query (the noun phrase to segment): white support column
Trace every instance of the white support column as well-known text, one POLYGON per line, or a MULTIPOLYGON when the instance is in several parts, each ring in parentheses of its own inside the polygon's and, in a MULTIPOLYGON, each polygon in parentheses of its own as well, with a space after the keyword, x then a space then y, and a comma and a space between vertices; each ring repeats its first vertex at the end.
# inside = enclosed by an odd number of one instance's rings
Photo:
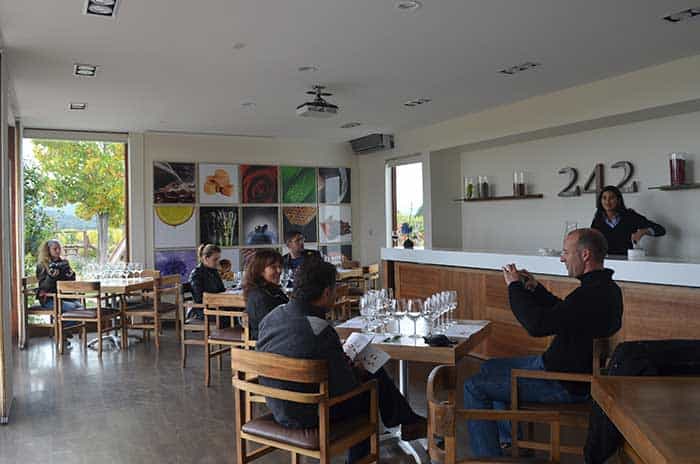
POLYGON ((129 238, 130 256, 132 262, 138 262, 147 265, 148 261, 146 254, 146 222, 145 211, 144 170, 144 137, 142 133, 130 133, 128 141, 128 172, 129 212, 129 238))
POLYGON ((8 100, 7 68, 4 51, 0 48, 0 229, 0 371, 0 424, 6 424, 9 419, 10 409, 13 400, 12 381, 12 375, 11 308, 11 258, 12 254, 11 243, 11 231, 10 205, 11 201, 8 148, 8 126, 7 122, 8 100))

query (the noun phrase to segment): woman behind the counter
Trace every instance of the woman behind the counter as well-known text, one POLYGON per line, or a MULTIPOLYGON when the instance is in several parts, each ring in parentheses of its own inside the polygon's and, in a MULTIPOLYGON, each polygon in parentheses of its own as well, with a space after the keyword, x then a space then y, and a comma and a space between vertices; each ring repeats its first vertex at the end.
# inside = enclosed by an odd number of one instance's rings
POLYGON ((618 188, 613 186, 606 186, 599 195, 597 201, 597 209, 591 227, 600 231, 608 241, 608 254, 615 255, 626 255, 628 249, 633 248, 633 243, 639 242, 645 235, 657 237, 665 235, 666 231, 664 227, 649 220, 640 214, 625 206, 622 194, 618 188))

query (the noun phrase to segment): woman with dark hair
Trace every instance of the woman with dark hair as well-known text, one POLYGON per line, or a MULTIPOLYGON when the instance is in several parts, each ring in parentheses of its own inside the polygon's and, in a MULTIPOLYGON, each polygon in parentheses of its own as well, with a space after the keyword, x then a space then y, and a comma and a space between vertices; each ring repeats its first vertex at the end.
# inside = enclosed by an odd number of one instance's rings
MULTIPOLYGON (((203 295, 205 292, 212 293, 221 293, 225 291, 224 284, 219 274, 218 265, 221 255, 221 249, 217 245, 209 244, 201 244, 198 249, 198 254, 199 264, 191 272, 189 281, 191 286, 191 291, 194 302, 200 305, 203 301, 203 295)), ((203 320, 204 317, 202 308, 193 308, 188 315, 196 317, 203 320)))
POLYGON ((281 254, 275 250, 269 249, 260 249, 248 260, 243 286, 243 294, 246 299, 246 311, 248 315, 249 333, 250 340, 257 340, 259 324, 266 315, 279 305, 286 304, 289 300, 279 284, 283 260, 281 254))
POLYGON ((600 231, 608 241, 608 253, 612 255, 626 255, 628 249, 633 248, 633 243, 639 242, 645 235, 657 237, 665 235, 666 231, 664 227, 649 220, 640 214, 625 206, 622 194, 616 186, 606 186, 600 193, 597 200, 597 209, 591 227, 600 231))

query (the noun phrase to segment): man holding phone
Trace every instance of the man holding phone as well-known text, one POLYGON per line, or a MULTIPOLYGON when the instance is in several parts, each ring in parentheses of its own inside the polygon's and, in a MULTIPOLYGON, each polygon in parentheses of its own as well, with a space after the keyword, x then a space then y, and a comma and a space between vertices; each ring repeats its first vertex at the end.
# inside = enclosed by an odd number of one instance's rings
MULTIPOLYGON (((532 337, 554 336, 552 343, 542 355, 503 359, 494 359, 484 362, 479 373, 466 381, 464 388, 464 406, 469 409, 505 409, 510 399, 510 369, 520 369, 583 373, 592 373, 593 339, 611 336, 620 329, 622 318, 622 291, 612 279, 613 270, 604 268, 604 258, 607 252, 607 242, 601 233, 592 229, 578 229, 568 233, 560 261, 566 265, 569 276, 580 280, 581 285, 562 300, 547 290, 527 270, 518 270, 514 264, 504 265, 503 274, 508 288, 510 305, 514 315, 532 337)), ((525 402, 558 403, 584 402, 590 397, 589 385, 585 384, 535 379, 521 379, 518 385, 520 399, 525 402)), ((497 457, 503 455, 503 449, 511 446, 510 422, 468 421, 472 452, 475 457, 497 457)))

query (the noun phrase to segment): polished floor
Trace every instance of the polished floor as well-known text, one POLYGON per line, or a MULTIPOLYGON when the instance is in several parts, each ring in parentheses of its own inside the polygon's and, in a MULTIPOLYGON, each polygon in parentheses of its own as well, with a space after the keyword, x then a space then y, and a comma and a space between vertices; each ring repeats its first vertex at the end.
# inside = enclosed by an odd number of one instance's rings
MULTIPOLYGON (((179 346, 173 331, 167 329, 158 354, 152 342, 134 344, 125 352, 113 351, 105 352, 101 361, 94 351, 82 352, 78 347, 62 356, 56 354, 50 338, 31 338, 26 350, 14 352, 14 386, 15 398, 9 426, 0 426, 0 463, 44 464, 53 463, 128 464, 149 463, 171 463, 234 464, 233 398, 231 393, 230 368, 219 372, 215 369, 210 389, 203 386, 203 356, 200 347, 191 348, 190 363, 186 369, 180 369, 179 346)), ((418 413, 425 414, 425 383, 431 366, 418 364, 410 367, 411 401, 418 413)), ((382 463, 414 463, 394 442, 382 443, 382 463)), ((257 461, 263 463, 289 463, 288 453, 275 452, 257 461)))

